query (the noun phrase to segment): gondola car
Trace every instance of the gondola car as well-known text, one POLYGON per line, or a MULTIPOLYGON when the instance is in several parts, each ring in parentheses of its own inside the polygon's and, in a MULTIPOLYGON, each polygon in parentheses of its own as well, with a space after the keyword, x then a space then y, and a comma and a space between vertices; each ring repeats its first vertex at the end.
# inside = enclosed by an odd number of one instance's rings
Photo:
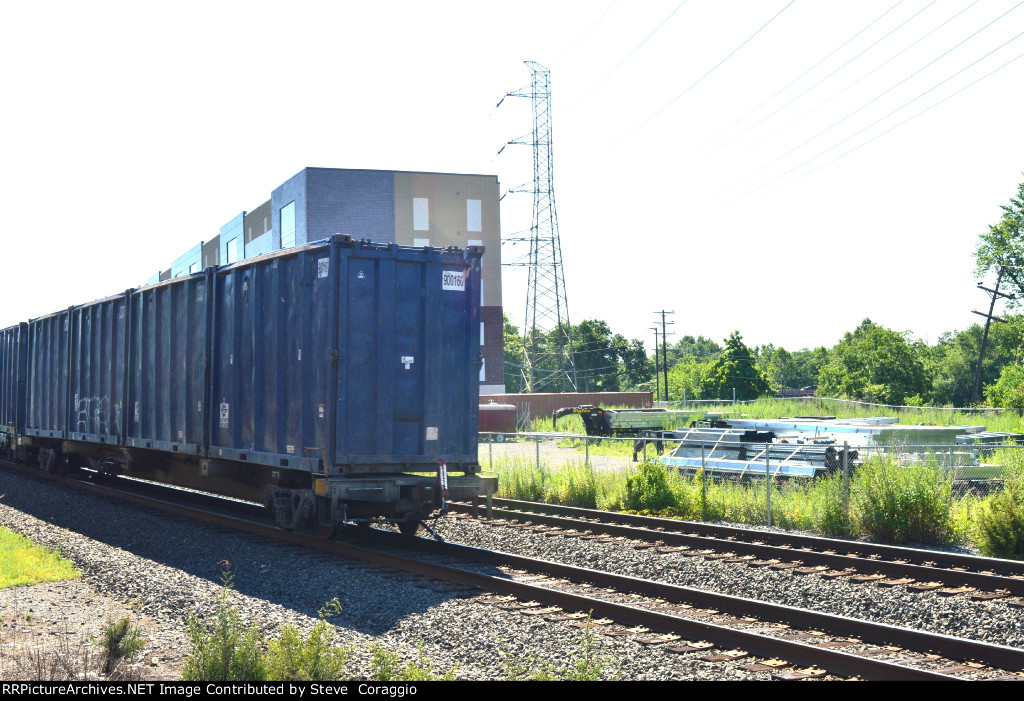
POLYGON ((436 249, 372 243, 337 235, 326 241, 292 248, 147 286, 61 311, 0 331, 0 452, 54 473, 86 468, 99 475, 124 474, 266 504, 281 527, 296 528, 310 523, 328 537, 344 522, 394 521, 407 533, 448 499, 470 499, 494 492, 495 478, 482 476, 477 454, 478 411, 480 247, 436 249))

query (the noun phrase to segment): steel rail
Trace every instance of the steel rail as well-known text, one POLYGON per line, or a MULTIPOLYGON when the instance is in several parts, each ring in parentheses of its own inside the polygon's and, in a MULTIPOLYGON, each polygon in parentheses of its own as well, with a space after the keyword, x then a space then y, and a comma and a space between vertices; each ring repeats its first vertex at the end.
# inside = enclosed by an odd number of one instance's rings
MULTIPOLYGON (((991 592, 1003 591, 1024 597, 1024 579, 970 571, 953 570, 912 563, 870 559, 858 556, 809 550, 718 538, 713 536, 702 536, 623 525, 578 520, 564 517, 494 508, 492 518, 516 521, 526 521, 563 528, 583 528, 597 534, 637 539, 650 542, 661 541, 670 545, 683 545, 700 549, 709 548, 724 552, 755 556, 761 559, 777 559, 781 562, 798 560, 808 566, 825 566, 840 571, 855 569, 866 574, 880 574, 895 578, 908 578, 923 582, 941 581, 944 585, 968 586, 991 592)), ((453 508, 461 513, 470 513, 470 509, 461 505, 453 508)))
POLYGON ((915 651, 936 653, 955 659, 977 661, 1012 670, 1024 670, 1024 649, 992 644, 810 610, 792 606, 742 598, 726 594, 617 574, 463 545, 421 539, 423 549, 439 554, 472 559, 482 563, 511 567, 638 594, 667 601, 723 611, 735 616, 750 616, 766 622, 786 623, 807 630, 815 630, 838 636, 859 638, 867 642, 885 645, 895 645, 915 651))
MULTIPOLYGON (((698 637, 726 647, 738 647, 756 656, 781 657, 792 664, 820 667, 840 675, 897 680, 952 680, 956 677, 933 671, 913 668, 835 650, 735 629, 706 622, 515 581, 504 574, 482 573, 341 542, 321 539, 303 533, 283 530, 277 527, 98 484, 60 478, 30 470, 33 474, 85 491, 298 546, 463 585, 549 603, 568 610, 589 611, 594 615, 687 637, 698 637)), ((842 636, 856 636, 868 642, 875 640, 965 660, 974 659, 995 666, 1015 670, 1024 668, 1024 650, 851 619, 699 590, 460 545, 405 537, 378 532, 376 536, 433 553, 498 566, 522 569, 645 595, 772 621, 785 622, 842 636)))
POLYGON ((629 525, 667 532, 687 532, 736 542, 741 539, 777 546, 790 546, 794 552, 806 552, 805 548, 851 555, 856 554, 865 560, 871 557, 881 557, 888 561, 930 562, 950 568, 958 567, 978 571, 993 571, 1005 576, 1016 576, 1024 578, 1024 561, 1020 561, 914 548, 793 533, 786 533, 646 516, 498 498, 493 498, 494 506, 517 510, 629 525))

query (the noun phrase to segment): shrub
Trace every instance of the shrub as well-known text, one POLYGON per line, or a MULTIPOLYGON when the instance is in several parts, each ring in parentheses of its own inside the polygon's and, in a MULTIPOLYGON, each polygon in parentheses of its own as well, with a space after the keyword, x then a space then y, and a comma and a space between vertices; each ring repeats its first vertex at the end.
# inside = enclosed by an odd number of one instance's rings
POLYGON ((625 487, 624 506, 627 510, 656 512, 675 507, 676 503, 673 493, 669 486, 664 466, 649 462, 640 463, 638 470, 627 478, 625 487))
POLYGON ((851 498, 858 526, 872 539, 885 542, 940 544, 951 542, 955 530, 952 517, 952 482, 950 476, 942 470, 924 465, 900 466, 894 458, 867 460, 858 470, 853 480, 851 498))
POLYGON ((978 547, 981 553, 987 556, 1017 559, 1024 559, 1024 468, 1018 462, 1007 468, 1003 490, 986 501, 978 513, 976 521, 978 547))
POLYGON ((184 663, 181 674, 184 681, 263 681, 266 677, 265 661, 261 649, 262 637, 257 625, 244 626, 237 608, 230 603, 232 581, 230 573, 225 571, 223 578, 223 587, 216 600, 214 619, 209 623, 203 622, 194 614, 188 617, 188 633, 192 647, 184 663))
POLYGON ((340 601, 336 597, 319 611, 320 620, 315 624, 308 637, 303 641, 294 625, 283 628, 278 639, 270 643, 266 659, 267 678, 276 681, 331 681, 343 679, 351 652, 350 647, 340 648, 332 646, 334 636, 326 619, 341 612, 340 601))
POLYGON ((132 624, 128 617, 124 617, 115 621, 109 617, 102 630, 101 640, 104 672, 109 674, 115 671, 120 663, 130 661, 144 646, 140 629, 132 624))
POLYGON ((405 663, 398 654, 376 644, 371 647, 371 678, 375 681, 449 681, 455 680, 455 668, 439 677, 432 672, 428 661, 421 648, 418 661, 405 663))

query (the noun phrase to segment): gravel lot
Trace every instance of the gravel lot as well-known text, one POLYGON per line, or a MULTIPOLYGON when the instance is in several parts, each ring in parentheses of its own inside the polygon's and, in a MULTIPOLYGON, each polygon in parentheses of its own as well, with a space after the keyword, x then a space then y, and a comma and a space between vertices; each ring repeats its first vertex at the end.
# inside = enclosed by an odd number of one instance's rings
MULTIPOLYGON (((531 661, 531 669, 568 666, 580 650, 581 632, 567 624, 546 622, 476 601, 478 593, 308 552, 141 509, 38 483, 0 472, 0 524, 61 552, 83 573, 81 581, 38 585, 0 591, 3 621, 0 666, 3 676, 26 674, 12 665, 19 656, 38 643, 47 649, 80 648, 108 617, 129 614, 140 624, 148 640, 139 674, 152 679, 176 679, 187 648, 185 623, 190 611, 204 617, 213 611, 225 565, 230 568, 234 583, 232 598, 246 621, 257 623, 269 636, 290 623, 306 632, 315 622, 318 609, 337 596, 343 611, 332 619, 339 643, 355 645, 349 669, 354 678, 369 674, 370 644, 380 643, 411 661, 424 656, 440 674, 455 668, 458 679, 504 679, 510 662, 531 661)), ((765 679, 769 675, 741 670, 738 663, 705 663, 693 655, 677 655, 624 638, 598 637, 594 651, 622 680, 765 679)), ((451 523, 443 528, 471 543, 494 540, 511 549, 522 547, 536 554, 554 542, 517 542, 523 533, 475 524, 451 523)), ((575 544, 582 550, 566 559, 619 562, 619 556, 602 555, 593 544, 575 544)), ((671 570, 668 561, 652 561, 653 572, 671 570)), ((621 562, 626 567, 636 553, 624 550, 621 562)))

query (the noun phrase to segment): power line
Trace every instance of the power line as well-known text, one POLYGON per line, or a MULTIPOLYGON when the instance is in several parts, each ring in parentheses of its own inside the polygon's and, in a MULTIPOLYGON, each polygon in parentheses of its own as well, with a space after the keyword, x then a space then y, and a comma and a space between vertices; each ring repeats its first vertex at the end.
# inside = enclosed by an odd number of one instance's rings
POLYGON ((656 28, 613 68, 594 84, 581 96, 571 103, 566 110, 567 113, 580 102, 587 98, 591 93, 620 68, 656 34, 660 31, 677 12, 685 5, 688 0, 683 0, 656 28))
MULTIPOLYGON (((1024 57, 1024 53, 1022 53, 986 74, 978 78, 967 85, 939 101, 879 134, 825 163, 820 165, 772 191, 773 192, 793 184, 804 178, 854 152, 929 111, 999 71, 1024 57)), ((786 173, 768 182, 765 186, 785 176, 786 173)), ((805 165, 815 158, 812 158, 800 165, 805 165)), ((747 195, 742 195, 738 200, 747 195)), ((995 52, 990 52, 987 56, 995 52)), ((1005 266, 1009 268, 1014 266, 1005 266)))
POLYGON ((714 66, 674 98, 612 144, 609 148, 613 148, 639 130, 671 106, 704 80, 759 34, 796 1, 791 0, 783 8, 714 66))
MULTIPOLYGON (((1023 0, 1011 8, 998 17, 988 23, 938 56, 930 61, 920 68, 887 89, 869 101, 832 124, 788 151, 772 160, 772 161, 766 164, 720 191, 718 194, 720 194, 751 178, 762 171, 790 155, 806 146, 821 136, 847 120, 891 92, 905 83, 952 52, 984 31, 1013 11, 1022 5, 1024 5, 1024 0, 1023 0)), ((777 177, 779 178, 783 177, 793 171, 810 161, 816 158, 848 140, 853 137, 849 137, 811 159, 777 177)), ((765 184, 752 190, 731 201, 730 204, 738 199, 745 197, 760 189, 775 180, 774 179, 765 184)), ((867 129, 877 123, 877 121, 866 127, 867 129)), ((968 66, 968 68, 978 62, 976 61, 968 66)), ((967 69, 963 69, 953 76, 952 77, 967 69)), ((1009 41, 1012 41, 1018 37, 1015 37, 1009 41)), ((862 128, 861 132, 857 132, 859 135, 863 130, 862 128)), ((987 54, 984 58, 991 54, 987 54)), ((708 199, 715 199, 712 197, 708 199)))
MULTIPOLYGON (((765 117, 752 125, 721 146, 705 156, 702 161, 728 146, 758 126, 771 118, 838 73, 907 24, 937 2, 933 1, 911 16, 834 70, 765 117)), ((803 113, 746 148, 755 148, 780 132, 790 127, 825 105, 919 43, 981 0, 975 0, 972 4, 927 33, 899 52, 856 80, 803 113)))
POLYGON ((591 24, 560 56, 555 59, 556 64, 558 62, 573 50, 580 41, 589 34, 589 33, 608 13, 613 7, 617 4, 618 0, 614 0, 591 24))
MULTIPOLYGON (((901 4, 905 0, 897 0, 897 2, 844 42, 801 74, 728 126, 721 130, 702 144, 691 151, 687 156, 691 155, 714 141, 723 134, 727 132, 807 75, 862 34, 901 4)), ((749 131, 749 128, 702 158, 704 160, 728 145, 749 131)), ((775 114, 777 110, 752 126, 756 126, 775 114)), ((791 101, 782 106, 787 106, 793 102, 791 101)))
MULTIPOLYGON (((915 102, 1003 48, 1023 36, 1023 31, 1009 40, 901 106, 897 108, 853 134, 805 161, 759 186, 730 201, 731 204, 758 191, 808 164, 881 122, 915 102)), ((854 148, 798 177, 786 184, 790 185, 870 143, 930 110, 1023 57, 1021 54, 925 109, 868 140, 854 148)))

